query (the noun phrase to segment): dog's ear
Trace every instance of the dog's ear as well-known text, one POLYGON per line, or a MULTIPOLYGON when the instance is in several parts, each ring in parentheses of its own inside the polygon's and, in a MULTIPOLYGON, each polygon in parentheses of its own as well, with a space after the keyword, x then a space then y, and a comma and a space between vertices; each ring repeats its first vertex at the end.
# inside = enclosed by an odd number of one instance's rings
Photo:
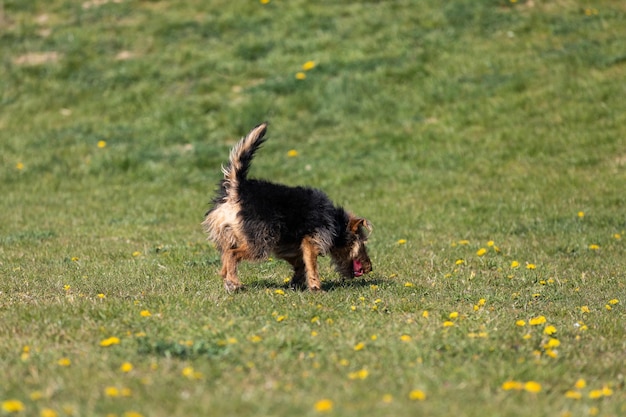
POLYGON ((349 228, 351 232, 355 234, 359 234, 363 238, 367 238, 372 230, 372 225, 368 220, 364 218, 350 217, 349 224, 349 228))

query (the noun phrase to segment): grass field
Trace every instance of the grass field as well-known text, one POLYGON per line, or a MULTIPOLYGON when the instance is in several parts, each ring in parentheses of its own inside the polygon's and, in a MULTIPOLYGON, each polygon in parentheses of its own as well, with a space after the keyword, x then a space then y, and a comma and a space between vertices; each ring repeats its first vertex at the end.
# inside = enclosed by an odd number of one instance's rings
POLYGON ((0 406, 0 415, 157 417, 166 416, 614 416, 626 415, 626 2, 603 0, 588 3, 571 0, 483 0, 347 2, 268 1, 0 0, 0 406), (240 276, 248 290, 230 296, 222 288, 217 251, 204 238, 200 225, 231 146, 254 125, 269 120, 269 141, 255 160, 251 175, 289 184, 305 184, 325 190, 333 200, 375 224, 369 248, 375 271, 364 278, 342 283, 325 258, 321 260, 325 294, 287 291, 288 265, 276 260, 242 266, 240 276))

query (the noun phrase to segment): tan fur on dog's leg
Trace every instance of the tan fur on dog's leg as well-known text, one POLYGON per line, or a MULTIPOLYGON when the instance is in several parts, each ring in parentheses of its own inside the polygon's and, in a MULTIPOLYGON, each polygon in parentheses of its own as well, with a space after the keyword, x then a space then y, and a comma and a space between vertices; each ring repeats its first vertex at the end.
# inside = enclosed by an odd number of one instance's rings
POLYGON ((317 259, 319 252, 311 237, 308 236, 303 239, 301 246, 306 273, 306 279, 307 285, 310 291, 321 291, 321 284, 318 273, 317 263, 317 259))

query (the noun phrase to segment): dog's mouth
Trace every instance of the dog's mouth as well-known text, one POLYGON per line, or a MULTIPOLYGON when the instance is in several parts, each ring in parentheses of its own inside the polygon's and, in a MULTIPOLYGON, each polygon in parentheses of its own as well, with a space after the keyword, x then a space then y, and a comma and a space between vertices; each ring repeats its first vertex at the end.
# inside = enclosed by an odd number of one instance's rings
POLYGON ((355 277, 359 277, 363 275, 364 273, 364 269, 362 264, 359 260, 355 259, 353 261, 353 273, 355 277))

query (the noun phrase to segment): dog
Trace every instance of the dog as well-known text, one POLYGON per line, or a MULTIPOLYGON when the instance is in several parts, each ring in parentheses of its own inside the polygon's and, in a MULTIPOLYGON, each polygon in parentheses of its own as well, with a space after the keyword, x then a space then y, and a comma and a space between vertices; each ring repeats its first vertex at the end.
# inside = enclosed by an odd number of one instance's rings
POLYGON ((267 122, 255 127, 231 149, 228 165, 221 167, 224 177, 220 182, 218 192, 212 202, 213 206, 206 214, 202 225, 210 241, 214 242, 221 255, 221 274, 226 292, 236 291, 244 288, 237 275, 238 263, 243 260, 263 260, 273 255, 288 262, 294 269, 289 285, 292 289, 308 289, 313 292, 322 290, 317 261, 318 256, 329 255, 339 274, 345 278, 359 277, 372 271, 372 264, 365 245, 372 227, 368 220, 358 217, 335 205, 322 191, 307 187, 292 187, 263 180, 246 178, 255 153, 265 141, 267 122))

